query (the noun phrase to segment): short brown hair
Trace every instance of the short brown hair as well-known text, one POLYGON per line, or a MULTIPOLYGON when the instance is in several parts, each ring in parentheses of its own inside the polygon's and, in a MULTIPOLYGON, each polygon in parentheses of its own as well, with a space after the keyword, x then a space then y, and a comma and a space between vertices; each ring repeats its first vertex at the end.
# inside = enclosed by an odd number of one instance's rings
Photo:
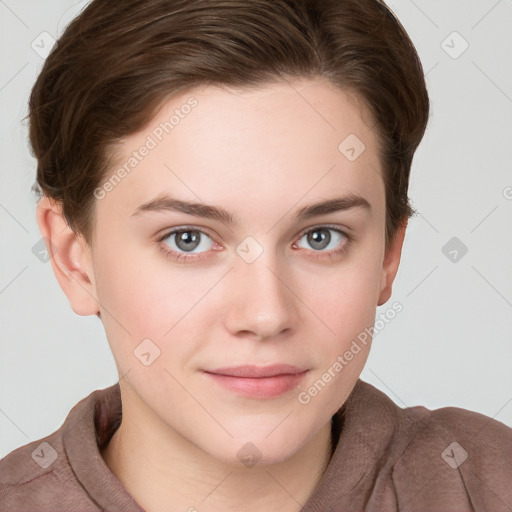
POLYGON ((324 77, 340 88, 356 92, 369 110, 379 144, 386 195, 386 248, 401 224, 415 213, 408 200, 409 175, 414 153, 422 138, 428 121, 429 103, 421 62, 413 45, 401 23, 381 0, 190 0, 93 0, 69 25, 48 57, 34 86, 29 101, 30 142, 38 162, 36 190, 60 202, 68 225, 91 243, 94 214, 94 191, 108 172, 112 148, 122 139, 144 128, 172 94, 201 85, 221 85, 249 87, 275 82, 284 76, 302 78, 324 77))

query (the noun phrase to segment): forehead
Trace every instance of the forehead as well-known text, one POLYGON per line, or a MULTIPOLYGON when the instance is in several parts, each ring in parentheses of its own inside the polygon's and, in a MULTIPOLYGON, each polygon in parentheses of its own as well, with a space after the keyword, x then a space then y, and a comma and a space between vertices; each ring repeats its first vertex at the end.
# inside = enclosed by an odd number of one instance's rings
POLYGON ((274 217, 276 207, 288 208, 302 200, 304 204, 346 192, 356 193, 367 198, 377 210, 383 206, 383 188, 376 136, 370 124, 368 113, 357 96, 341 90, 323 80, 298 80, 291 82, 281 82, 250 89, 242 89, 214 86, 192 89, 172 97, 142 131, 127 138, 117 149, 117 161, 107 178, 123 165, 129 171, 107 196, 100 207, 116 208, 128 216, 139 205, 164 192, 186 199, 221 205, 228 209, 242 212, 250 207, 260 213, 271 210, 274 217))

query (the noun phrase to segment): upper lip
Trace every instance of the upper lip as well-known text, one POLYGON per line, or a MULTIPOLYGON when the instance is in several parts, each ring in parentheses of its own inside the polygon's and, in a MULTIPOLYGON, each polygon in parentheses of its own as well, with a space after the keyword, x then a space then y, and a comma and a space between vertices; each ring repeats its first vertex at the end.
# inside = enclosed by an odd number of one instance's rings
POLYGON ((287 364, 275 364, 273 365, 265 366, 245 365, 234 367, 219 368, 212 370, 204 370, 208 373, 237 377, 256 378, 260 378, 271 377, 279 375, 292 375, 304 372, 308 369, 302 368, 287 364))

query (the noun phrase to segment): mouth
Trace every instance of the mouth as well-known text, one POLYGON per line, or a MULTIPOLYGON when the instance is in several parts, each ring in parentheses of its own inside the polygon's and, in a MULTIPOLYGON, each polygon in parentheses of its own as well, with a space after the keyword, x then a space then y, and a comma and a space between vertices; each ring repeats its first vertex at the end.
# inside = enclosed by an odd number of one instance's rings
POLYGON ((279 396, 291 390, 299 384, 309 370, 286 364, 275 364, 277 365, 264 366, 260 367, 252 365, 224 368, 220 368, 213 370, 203 370, 204 374, 223 388, 242 396, 253 398, 271 398, 279 396))

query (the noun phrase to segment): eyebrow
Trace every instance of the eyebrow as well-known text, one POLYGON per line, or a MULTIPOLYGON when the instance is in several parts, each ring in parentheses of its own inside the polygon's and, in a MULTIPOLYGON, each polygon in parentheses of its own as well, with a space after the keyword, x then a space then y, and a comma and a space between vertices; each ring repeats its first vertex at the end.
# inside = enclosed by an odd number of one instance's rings
MULTIPOLYGON (((132 216, 136 216, 146 212, 172 211, 188 214, 193 216, 216 220, 229 224, 234 224, 235 220, 234 216, 223 208, 199 203, 180 200, 166 195, 160 195, 160 196, 137 207, 132 216)), ((309 219, 314 217, 352 209, 355 208, 360 208, 371 213, 372 208, 369 202, 361 196, 354 194, 349 194, 345 196, 330 199, 300 208, 296 213, 296 220, 300 221, 309 219)))

